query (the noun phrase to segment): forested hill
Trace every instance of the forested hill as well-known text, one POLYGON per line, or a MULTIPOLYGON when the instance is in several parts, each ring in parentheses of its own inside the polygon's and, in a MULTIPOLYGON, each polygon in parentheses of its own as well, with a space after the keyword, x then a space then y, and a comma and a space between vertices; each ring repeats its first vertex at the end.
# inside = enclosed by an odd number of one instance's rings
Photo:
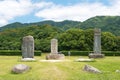
POLYGON ((102 31, 107 31, 111 32, 116 35, 119 35, 120 37, 120 16, 96 16, 98 17, 94 17, 89 19, 85 21, 81 24, 80 23, 80 28, 84 29, 93 28, 98 27, 96 28, 101 28, 102 31))
POLYGON ((18 28, 23 27, 34 26, 38 26, 47 25, 45 24, 50 25, 56 27, 58 27, 63 30, 66 30, 70 28, 73 28, 77 25, 81 23, 82 22, 74 21, 67 20, 60 22, 56 22, 49 20, 47 20, 45 21, 33 23, 23 23, 25 24, 17 22, 10 24, 7 25, 0 28, 0 31, 7 29, 18 28))
POLYGON ((0 31, 5 30, 3 29, 13 28, 24 27, 37 25, 40 26, 38 25, 43 25, 47 24, 52 26, 57 27, 63 30, 66 30, 72 28, 77 28, 86 29, 101 28, 103 32, 104 31, 108 31, 111 32, 116 35, 119 35, 120 37, 120 16, 98 16, 91 18, 83 22, 73 21, 66 20, 61 22, 47 21, 38 22, 34 23, 23 23, 25 24, 17 22, 11 24, 5 25, 7 26, 0 27, 0 31))

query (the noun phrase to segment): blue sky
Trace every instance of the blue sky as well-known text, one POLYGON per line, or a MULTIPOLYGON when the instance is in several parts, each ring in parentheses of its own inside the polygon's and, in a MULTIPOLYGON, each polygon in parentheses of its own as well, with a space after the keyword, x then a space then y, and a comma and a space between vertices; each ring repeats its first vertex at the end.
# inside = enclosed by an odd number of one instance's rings
POLYGON ((120 14, 120 0, 0 0, 0 27, 5 25, 8 24, 15 22, 29 23, 33 22, 37 22, 46 20, 61 21, 66 20, 83 21, 87 20, 89 18, 96 16, 107 16, 105 15, 112 16, 119 16, 120 14))

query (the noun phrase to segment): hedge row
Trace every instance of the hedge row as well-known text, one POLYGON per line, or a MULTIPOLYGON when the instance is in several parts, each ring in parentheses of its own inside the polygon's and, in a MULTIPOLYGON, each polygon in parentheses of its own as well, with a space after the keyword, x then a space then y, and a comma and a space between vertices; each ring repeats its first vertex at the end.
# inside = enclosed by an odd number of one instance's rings
MULTIPOLYGON (((88 53, 93 53, 93 51, 70 51, 70 55, 73 56, 88 56, 90 54, 88 53)), ((117 52, 113 51, 102 51, 101 53, 106 55, 104 56, 120 56, 120 51, 115 51, 117 52)), ((62 51, 60 52, 66 56, 67 56, 69 55, 69 51, 62 51)))
MULTIPOLYGON (((70 57, 71 56, 89 56, 87 55, 92 52, 89 51, 70 51, 70 57)), ((60 52, 66 56, 68 56, 69 55, 69 51, 62 51, 60 52)))
MULTIPOLYGON (((0 50, 0 55, 8 55, 6 56, 12 55, 10 56, 22 55, 22 52, 19 50, 0 50)), ((93 51, 70 51, 70 54, 72 56, 87 56, 90 54, 88 53, 93 53, 93 51)), ((113 51, 102 51, 101 53, 106 55, 104 56, 120 56, 120 51, 115 51, 117 52, 113 51)), ((36 51, 34 52, 35 56, 41 56, 41 51, 36 51)), ((69 51, 62 51, 60 52, 66 56, 68 56, 68 53, 69 51)))
MULTIPOLYGON (((20 55, 22 55, 22 52, 19 50, 0 50, 0 55, 15 56, 20 55)), ((34 52, 35 56, 41 56, 41 51, 36 51, 34 52)))
POLYGON ((103 51, 101 52, 107 56, 120 56, 120 51, 103 51))

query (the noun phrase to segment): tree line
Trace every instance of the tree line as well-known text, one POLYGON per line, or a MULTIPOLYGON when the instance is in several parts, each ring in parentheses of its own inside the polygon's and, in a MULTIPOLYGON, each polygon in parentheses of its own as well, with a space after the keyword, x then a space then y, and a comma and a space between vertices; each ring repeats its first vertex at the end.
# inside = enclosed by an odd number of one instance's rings
MULTIPOLYGON (((1 32, 0 33, 0 50, 21 50, 22 37, 26 36, 30 35, 34 37, 35 45, 35 50, 40 50, 44 52, 50 52, 50 43, 51 39, 55 38, 58 39, 59 49, 59 51, 67 50, 71 50, 88 51, 92 51, 93 49, 93 42, 94 34, 93 29, 84 29, 86 30, 81 29, 71 28, 65 31, 60 30, 59 28, 53 27, 49 25, 33 25, 35 26, 31 26, 22 28, 11 29, 7 29, 1 32)), ((120 36, 116 36, 113 34, 109 32, 102 32, 101 35, 101 42, 102 50, 105 51, 120 51, 120 36)))

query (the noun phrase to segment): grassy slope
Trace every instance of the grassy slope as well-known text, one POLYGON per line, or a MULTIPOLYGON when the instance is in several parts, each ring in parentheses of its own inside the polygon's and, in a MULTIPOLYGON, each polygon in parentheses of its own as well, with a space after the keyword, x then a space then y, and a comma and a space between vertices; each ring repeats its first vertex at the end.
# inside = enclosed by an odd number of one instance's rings
POLYGON ((20 60, 21 56, 0 56, 0 80, 119 80, 120 76, 119 77, 120 73, 115 73, 115 70, 119 69, 120 71, 120 57, 107 57, 103 59, 97 59, 96 62, 74 62, 75 59, 79 58, 79 56, 73 57, 66 57, 67 61, 68 59, 71 61, 59 62, 41 62, 38 60, 44 59, 45 56, 39 57, 34 57, 39 61, 35 62, 21 62, 17 61, 20 60), (11 72, 11 68, 16 64, 22 64, 20 63, 26 64, 32 67, 32 68, 29 72, 21 74, 12 74, 11 72), (89 64, 99 69, 104 72, 101 74, 95 74, 86 72, 82 70, 82 69, 85 64, 89 64))

